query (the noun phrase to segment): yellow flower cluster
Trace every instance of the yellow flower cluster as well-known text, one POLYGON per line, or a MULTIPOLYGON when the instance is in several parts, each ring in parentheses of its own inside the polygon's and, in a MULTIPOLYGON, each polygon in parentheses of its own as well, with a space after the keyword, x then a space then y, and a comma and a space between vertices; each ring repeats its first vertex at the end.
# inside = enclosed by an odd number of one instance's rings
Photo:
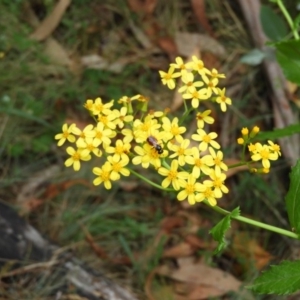
POLYGON ((238 144, 243 145, 248 145, 248 149, 251 155, 251 160, 255 162, 261 160, 263 168, 260 170, 253 168, 252 169, 253 172, 261 171, 263 173, 268 173, 270 169, 270 160, 277 160, 281 156, 280 145, 276 144, 269 140, 267 144, 262 144, 257 142, 253 144, 251 142, 253 138, 259 132, 259 128, 256 126, 251 130, 250 135, 248 128, 244 128, 241 130, 242 136, 237 140, 238 144))
POLYGON ((175 63, 171 64, 168 72, 159 71, 163 82, 172 90, 176 85, 176 78, 182 81, 179 91, 187 103, 191 100, 191 107, 186 114, 194 110, 197 123, 197 130, 189 137, 184 136, 186 129, 178 118, 168 116, 168 111, 148 111, 148 99, 141 95, 130 97, 125 96, 117 101, 103 102, 101 98, 87 100, 84 106, 93 118, 95 122, 81 130, 74 124, 69 125, 63 124, 62 133, 55 136, 60 147, 67 141, 75 145, 67 147, 66 151, 70 156, 65 163, 67 167, 72 166, 76 171, 80 169, 81 161, 90 160, 92 155, 106 159, 102 166, 94 167, 92 171, 96 176, 93 182, 96 186, 103 183, 106 189, 111 189, 113 181, 119 180, 123 176, 129 176, 130 173, 143 177, 132 169, 134 165, 140 165, 144 168, 152 167, 163 177, 161 188, 176 191, 178 201, 187 199, 190 204, 207 200, 212 206, 216 205, 217 199, 222 197, 223 193, 228 193, 228 189, 224 183, 228 167, 223 161, 223 154, 217 141, 217 133, 205 131, 205 123, 210 124, 214 122, 210 110, 202 111, 197 110, 201 101, 211 99, 220 104, 222 111, 226 111, 227 105, 231 105, 231 100, 225 96, 225 90, 217 87, 220 78, 224 78, 224 74, 219 74, 215 69, 211 70, 206 69, 202 61, 194 56, 191 62, 186 63, 178 56, 175 63), (196 76, 201 79, 195 80, 196 76))
POLYGON ((219 78, 225 78, 225 74, 219 74, 216 69, 208 70, 204 65, 203 61, 194 56, 193 56, 191 62, 184 63, 181 57, 176 58, 176 63, 171 64, 168 72, 160 71, 159 72, 162 79, 162 83, 172 89, 176 88, 176 81, 175 79, 180 77, 182 84, 178 91, 185 100, 191 100, 191 104, 194 109, 198 108, 201 101, 207 100, 214 96, 214 100, 219 104, 223 112, 227 111, 227 106, 232 104, 232 100, 225 95, 226 89, 222 89, 218 88, 219 78), (200 77, 200 79, 196 81, 196 76, 200 77))

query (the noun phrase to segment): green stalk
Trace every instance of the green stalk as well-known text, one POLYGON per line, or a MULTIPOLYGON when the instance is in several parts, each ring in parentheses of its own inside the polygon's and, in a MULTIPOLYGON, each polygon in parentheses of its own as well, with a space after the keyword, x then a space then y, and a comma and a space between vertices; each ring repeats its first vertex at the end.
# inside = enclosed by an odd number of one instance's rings
POLYGON ((298 40, 299 40, 299 35, 296 28, 295 29, 294 23, 291 17, 290 16, 290 15, 286 9, 286 8, 282 2, 281 0, 277 0, 277 3, 282 12, 282 13, 285 17, 289 25, 290 26, 293 33, 295 39, 298 40))
POLYGON ((153 186, 159 189, 169 192, 173 192, 174 190, 172 189, 164 188, 161 186, 157 184, 145 177, 140 174, 129 168, 128 168, 130 172, 139 178, 153 186))
MULTIPOLYGON (((264 223, 247 218, 242 216, 238 216, 236 217, 232 216, 231 218, 239 221, 245 223, 261 228, 281 234, 295 239, 299 239, 299 237, 296 233, 274 226, 264 223)), ((212 206, 206 201, 204 201, 205 204, 209 206, 214 210, 224 215, 226 215, 230 214, 230 212, 221 208, 218 206, 212 206)))

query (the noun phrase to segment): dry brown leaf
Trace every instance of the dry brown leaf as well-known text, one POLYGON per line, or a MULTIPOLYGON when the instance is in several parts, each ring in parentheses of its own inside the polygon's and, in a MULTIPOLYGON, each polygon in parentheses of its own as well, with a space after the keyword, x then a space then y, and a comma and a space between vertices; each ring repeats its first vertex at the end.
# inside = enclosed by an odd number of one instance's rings
POLYGON ((210 287, 211 288, 206 290, 212 292, 219 291, 224 294, 230 291, 238 291, 241 285, 240 281, 230 274, 216 268, 210 267, 200 263, 194 263, 189 264, 188 263, 184 264, 181 264, 178 269, 172 269, 168 266, 164 265, 158 268, 157 271, 158 274, 183 282, 194 285, 210 287))
POLYGON ((235 234, 232 244, 232 248, 233 252, 231 253, 234 257, 238 257, 243 258, 245 268, 250 269, 254 265, 258 271, 260 270, 270 263, 270 260, 274 258, 270 253, 265 250, 259 245, 258 241, 250 237, 247 233, 241 232, 235 234))
POLYGON ((213 245, 211 244, 213 243, 209 243, 200 239, 199 237, 194 234, 186 234, 188 235, 184 236, 184 240, 193 247, 197 249, 205 249, 209 248, 214 249, 216 245, 217 244, 213 245))
POLYGON ((157 4, 157 0, 147 0, 143 1, 139 0, 127 0, 129 6, 131 10, 137 13, 139 13, 152 14, 157 4))
POLYGON ((178 53, 178 51, 176 43, 172 37, 167 36, 163 36, 158 38, 157 41, 158 46, 167 53, 171 61, 173 61, 178 53))
MULTIPOLYGON (((219 289, 214 286, 200 285, 196 285, 187 283, 183 283, 179 282, 175 284, 175 290, 180 296, 178 297, 183 297, 180 295, 184 295, 184 299, 187 300, 198 300, 207 299, 210 297, 219 297, 223 295, 224 291, 219 289)), ((176 300, 182 298, 175 297, 176 300)))
POLYGON ((62 45, 52 38, 48 38, 45 42, 45 47, 44 51, 45 53, 49 58, 52 63, 62 66, 66 66, 70 67, 71 66, 73 62, 70 60, 69 56, 66 51, 62 46, 62 45))
POLYGON ((162 256, 165 258, 175 258, 187 256, 194 254, 196 249, 188 243, 182 242, 170 248, 166 249, 165 249, 162 256))
POLYGON ((170 233, 174 228, 183 227, 183 226, 185 222, 183 218, 179 216, 167 216, 169 217, 165 217, 161 222, 161 224, 160 226, 163 231, 167 233, 170 233))
POLYGON ((51 34, 59 24, 61 19, 63 16, 67 8, 70 4, 72 0, 60 0, 56 5, 50 15, 47 16, 45 20, 44 20, 30 37, 35 40, 39 41, 43 41, 44 40, 51 35, 51 34))
POLYGON ((96 54, 92 54, 85 56, 81 57, 81 62, 83 66, 90 69, 107 70, 111 72, 117 73, 121 73, 125 66, 129 63, 128 58, 128 57, 124 59, 119 59, 115 62, 111 63, 102 57, 96 54))
POLYGON ((287 82, 287 89, 289 93, 293 94, 297 91, 298 87, 298 85, 292 82, 288 81, 287 82))
POLYGON ((143 12, 144 8, 144 5, 142 1, 140 0, 127 0, 128 5, 132 11, 137 13, 142 12, 143 12))
POLYGON ((119 185, 122 190, 126 192, 131 192, 135 190, 139 187, 139 183, 138 181, 133 179, 134 180, 128 180, 124 181, 126 180, 121 180, 119 181, 119 185))
POLYGON ((37 190, 40 188, 45 189, 44 184, 50 180, 48 179, 50 179, 56 176, 60 169, 59 165, 54 165, 50 167, 48 167, 32 175, 22 187, 18 187, 19 191, 18 195, 17 200, 18 205, 22 206, 26 206, 25 202, 29 199, 36 199, 35 195, 37 194, 37 190))
MULTIPOLYGON (((203 227, 203 219, 201 219, 201 215, 197 213, 192 213, 188 211, 182 210, 178 212, 178 215, 181 216, 185 217, 188 221, 188 232, 191 233, 197 233, 201 227, 202 229, 203 227)), ((189 206, 190 208, 190 205, 189 206)))
POLYGON ((175 40, 179 54, 185 56, 190 56, 196 51, 205 52, 209 52, 213 54, 218 57, 223 58, 227 55, 224 46, 215 39, 207 35, 203 34, 194 33, 186 32, 177 32, 175 35, 175 40))
POLYGON ((214 33, 210 25, 206 16, 205 7, 205 1, 203 0, 191 0, 191 3, 195 14, 199 22, 208 33, 212 36, 214 36, 214 33))

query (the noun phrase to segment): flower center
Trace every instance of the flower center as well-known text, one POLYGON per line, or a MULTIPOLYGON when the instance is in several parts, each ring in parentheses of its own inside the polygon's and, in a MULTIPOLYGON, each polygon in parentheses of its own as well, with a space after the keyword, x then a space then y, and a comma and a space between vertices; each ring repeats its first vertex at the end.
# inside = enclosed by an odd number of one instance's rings
POLYGON ((171 180, 173 180, 177 178, 177 174, 178 172, 174 170, 170 170, 169 175, 168 173, 168 178, 171 180))
POLYGON ((195 190, 194 185, 192 184, 187 184, 185 188, 185 189, 188 195, 189 194, 193 194, 195 190))

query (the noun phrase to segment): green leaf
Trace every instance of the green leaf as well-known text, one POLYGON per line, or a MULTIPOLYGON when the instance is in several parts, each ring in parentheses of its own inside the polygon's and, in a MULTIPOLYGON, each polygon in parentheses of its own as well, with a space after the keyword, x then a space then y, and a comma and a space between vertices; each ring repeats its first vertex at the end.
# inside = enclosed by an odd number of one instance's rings
POLYGON ((47 153, 51 147, 51 146, 53 143, 53 136, 49 134, 45 134, 43 135, 42 135, 33 139, 32 144, 33 148, 32 150, 36 153, 47 153))
POLYGON ((279 63, 282 69, 285 76, 288 80, 298 84, 300 84, 300 40, 292 40, 290 41, 286 41, 279 43, 275 44, 275 46, 277 50, 276 54, 278 63, 279 63))
POLYGON ((287 25, 285 22, 283 18, 274 13, 274 11, 269 7, 261 4, 260 19, 264 32, 271 40, 275 41, 279 41, 285 38, 288 34, 289 33, 287 25))
POLYGON ((271 294, 284 295, 293 293, 300 289, 300 260, 296 261, 283 261, 280 265, 272 266, 268 270, 264 272, 257 278, 255 280, 252 286, 249 288, 260 294, 271 294))
POLYGON ((276 129, 270 132, 259 132, 257 136, 255 138, 259 139, 260 140, 268 140, 268 139, 272 140, 288 136, 291 136, 289 135, 300 133, 300 123, 296 123, 298 124, 293 124, 286 127, 280 129, 276 129))
POLYGON ((296 164, 297 165, 292 168, 292 172, 290 174, 290 187, 285 199, 286 201, 287 211, 291 227, 292 227, 294 231, 298 234, 300 233, 300 160, 298 160, 296 164))
POLYGON ((298 14, 296 18, 294 20, 294 27, 296 30, 299 26, 300 20, 300 14, 298 14))
POLYGON ((261 64, 264 59, 266 56, 266 54, 262 51, 258 49, 254 49, 241 57, 240 62, 241 62, 248 65, 255 66, 261 64))
POLYGON ((210 232, 212 235, 214 240, 218 242, 219 242, 218 247, 215 249, 214 254, 216 254, 222 251, 226 246, 225 235, 228 229, 230 228, 231 224, 231 219, 232 217, 236 217, 240 215, 240 212, 239 207, 237 207, 229 214, 225 217, 210 230, 210 232))

